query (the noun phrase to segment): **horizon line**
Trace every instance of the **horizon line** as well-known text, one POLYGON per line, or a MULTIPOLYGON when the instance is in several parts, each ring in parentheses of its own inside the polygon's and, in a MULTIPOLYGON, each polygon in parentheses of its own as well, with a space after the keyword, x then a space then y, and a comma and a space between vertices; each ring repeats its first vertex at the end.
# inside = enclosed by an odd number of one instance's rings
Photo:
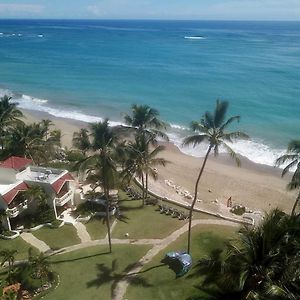
POLYGON ((142 19, 134 18, 0 18, 0 22, 6 20, 20 20, 29 21, 33 20, 48 21, 83 21, 167 21, 165 22, 171 21, 175 21, 179 22, 180 21, 184 22, 188 21, 211 22, 300 22, 300 20, 296 20, 272 19, 268 20, 260 19, 209 19, 171 19, 149 18, 140 18, 142 19))

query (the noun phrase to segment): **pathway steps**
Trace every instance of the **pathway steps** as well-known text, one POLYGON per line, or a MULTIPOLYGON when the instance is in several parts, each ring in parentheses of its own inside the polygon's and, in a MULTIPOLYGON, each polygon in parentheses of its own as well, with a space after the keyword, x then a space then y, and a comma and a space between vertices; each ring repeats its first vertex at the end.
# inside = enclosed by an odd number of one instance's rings
POLYGON ((49 246, 43 241, 40 240, 33 235, 34 234, 24 232, 20 235, 23 240, 39 250, 40 252, 44 252, 43 253, 51 250, 49 246))

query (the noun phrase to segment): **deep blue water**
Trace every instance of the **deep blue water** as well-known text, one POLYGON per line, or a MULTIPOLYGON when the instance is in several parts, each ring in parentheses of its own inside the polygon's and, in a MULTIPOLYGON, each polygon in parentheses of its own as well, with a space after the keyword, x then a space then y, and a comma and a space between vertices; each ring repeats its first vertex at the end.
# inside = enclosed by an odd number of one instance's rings
MULTIPOLYGON (((24 108, 47 111, 52 114, 89 121, 98 119, 89 117, 107 117, 116 122, 122 121, 122 113, 127 112, 132 103, 145 103, 159 109, 163 119, 174 125, 170 130, 173 141, 179 143, 181 137, 185 132, 175 126, 187 127, 191 120, 199 119, 205 110, 212 110, 216 98, 230 100, 230 113, 243 116, 239 128, 250 134, 253 140, 236 144, 235 149, 257 162, 272 164, 275 158, 292 138, 300 138, 300 22, 249 22, 175 21, 94 21, 0 20, 0 85, 3 93, 10 91, 24 108), (197 39, 186 39, 195 36, 203 38, 197 39)), ((192 149, 184 149, 190 153, 192 149)))

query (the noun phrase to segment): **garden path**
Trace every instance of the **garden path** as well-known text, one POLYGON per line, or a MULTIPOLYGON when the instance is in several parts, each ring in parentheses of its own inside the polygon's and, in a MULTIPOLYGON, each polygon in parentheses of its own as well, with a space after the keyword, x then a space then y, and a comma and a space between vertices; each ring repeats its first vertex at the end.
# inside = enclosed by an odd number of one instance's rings
POLYGON ((77 232, 78 237, 80 238, 82 244, 83 243, 90 242, 91 240, 91 238, 85 226, 85 225, 80 222, 75 222, 73 225, 75 228, 77 232))
POLYGON ((43 253, 51 250, 50 248, 44 241, 40 240, 33 235, 33 234, 25 232, 24 232, 20 235, 23 240, 39 250, 40 252, 44 252, 43 253))
MULTIPOLYGON (((151 260, 161 251, 183 234, 188 231, 188 224, 186 224, 179 229, 175 231, 170 235, 164 239, 160 240, 160 242, 156 244, 147 252, 145 256, 140 259, 136 264, 123 278, 123 279, 118 282, 112 296, 112 300, 123 300, 124 297, 131 280, 144 266, 146 264, 151 260)), ((236 227, 240 225, 229 221, 223 220, 203 219, 205 220, 196 220, 192 222, 192 226, 201 224, 233 226, 236 227)))

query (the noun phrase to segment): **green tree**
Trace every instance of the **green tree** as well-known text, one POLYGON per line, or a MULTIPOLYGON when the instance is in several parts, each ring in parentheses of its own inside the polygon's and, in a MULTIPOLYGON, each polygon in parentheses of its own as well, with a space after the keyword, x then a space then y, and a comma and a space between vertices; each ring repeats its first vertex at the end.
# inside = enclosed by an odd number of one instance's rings
POLYGON ((87 157, 84 161, 80 162, 80 172, 88 174, 88 179, 93 181, 96 184, 102 187, 106 202, 106 221, 109 245, 109 251, 112 252, 110 222, 109 212, 111 207, 110 190, 116 188, 118 182, 117 159, 117 150, 119 141, 119 137, 115 129, 109 126, 107 119, 102 122, 91 124, 90 128, 91 130, 91 147, 94 153, 87 157))
POLYGON ((139 105, 133 104, 131 108, 131 114, 126 114, 124 118, 126 124, 132 129, 138 132, 138 135, 144 134, 151 134, 152 136, 164 138, 165 140, 169 140, 168 139, 167 135, 162 131, 166 129, 166 123, 165 123, 159 119, 159 111, 146 105, 139 105))
POLYGON ((272 211, 267 215, 259 226, 255 227, 245 227, 240 230, 239 235, 236 239, 229 242, 226 246, 226 255, 222 254, 223 250, 219 249, 214 250, 209 257, 204 258, 200 260, 196 267, 196 273, 192 276, 205 276, 202 285, 200 289, 209 294, 211 299, 254 300, 258 299, 265 300, 279 300, 298 299, 300 292, 300 260, 299 256, 300 246, 300 224, 296 216, 289 216, 276 209, 272 211))
POLYGON ((8 263, 8 279, 9 283, 12 283, 12 277, 11 277, 14 265, 15 259, 15 257, 18 251, 16 250, 4 249, 0 251, 0 257, 2 257, 1 264, 1 266, 4 266, 5 263, 8 263))
MULTIPOLYGON (((156 175, 153 168, 155 164, 160 165, 164 165, 166 162, 161 159, 154 160, 155 156, 165 148, 162 146, 157 146, 157 137, 167 141, 169 140, 167 135, 163 132, 166 128, 167 124, 160 120, 158 110, 152 108, 147 105, 139 105, 133 104, 131 108, 131 114, 126 114, 124 118, 125 122, 134 133, 135 141, 128 146, 133 149, 130 152, 130 159, 135 160, 136 171, 134 172, 132 167, 131 172, 135 173, 142 179, 143 193, 143 203, 148 194, 148 181, 149 175, 156 179, 157 173, 156 175), (146 159, 150 162, 150 157, 153 162, 151 168, 149 163, 147 168, 146 159), (142 166, 143 172, 138 166, 138 165, 142 166), (154 153, 150 156, 148 155, 152 152, 154 153), (155 149, 151 151, 151 147, 155 149)), ((127 170, 128 168, 128 162, 127 164, 127 170)))
MULTIPOLYGON (((291 180, 287 187, 290 190, 299 189, 300 185, 300 140, 292 140, 289 144, 287 149, 287 153, 278 158, 275 165, 279 166, 283 164, 287 164, 283 170, 282 172, 282 176, 285 176, 292 168, 296 168, 294 172, 291 180)), ((300 202, 300 189, 299 192, 295 202, 293 206, 291 214, 295 214, 300 202)))
POLYGON ((24 198, 28 200, 29 203, 33 201, 37 201, 39 205, 43 205, 46 204, 47 199, 47 195, 44 190, 41 186, 30 186, 24 193, 24 198))
POLYGON ((83 155, 86 155, 86 153, 90 148, 91 146, 89 138, 88 131, 86 128, 82 128, 79 132, 74 132, 72 142, 74 147, 78 149, 82 152, 83 155))
POLYGON ((23 116, 22 112, 18 109, 17 108, 17 103, 12 103, 11 100, 12 98, 5 95, 1 98, 0 99, 0 149, 3 150, 4 148, 5 141, 8 133, 8 130, 12 128, 17 124, 19 124, 24 123, 19 119, 23 117, 23 116))
POLYGON ((189 217, 188 244, 187 250, 190 254, 191 240, 191 229, 193 210, 197 199, 199 183, 211 151, 217 156, 221 146, 229 153, 231 157, 235 159, 236 163, 240 166, 240 161, 236 154, 228 144, 228 143, 233 143, 235 139, 242 138, 249 138, 246 134, 239 131, 226 133, 226 130, 232 122, 241 120, 239 116, 230 117, 230 118, 226 120, 226 115, 229 104, 227 101, 221 101, 217 100, 215 110, 213 113, 207 111, 199 122, 194 120, 191 124, 191 130, 197 133, 185 138, 183 144, 196 146, 204 142, 208 142, 208 148, 196 181, 193 200, 190 208, 189 217))
POLYGON ((126 147, 127 156, 126 159, 123 172, 126 181, 126 178, 129 182, 135 174, 141 180, 142 186, 142 193, 143 207, 145 204, 145 200, 148 196, 148 184, 149 176, 156 180, 158 175, 157 171, 155 167, 160 165, 161 166, 165 166, 167 162, 164 158, 159 158, 156 156, 166 148, 162 145, 158 145, 150 147, 148 145, 153 143, 152 141, 153 137, 144 136, 140 136, 136 135, 134 141, 128 143, 126 147))
POLYGON ((5 148, 7 156, 14 155, 27 157, 33 160, 37 164, 49 161, 55 157, 57 147, 60 147, 60 142, 61 134, 59 130, 50 131, 48 126, 52 123, 47 120, 43 120, 42 122, 29 124, 30 125, 22 124, 18 124, 13 128, 11 130, 9 138, 6 143, 5 148))

